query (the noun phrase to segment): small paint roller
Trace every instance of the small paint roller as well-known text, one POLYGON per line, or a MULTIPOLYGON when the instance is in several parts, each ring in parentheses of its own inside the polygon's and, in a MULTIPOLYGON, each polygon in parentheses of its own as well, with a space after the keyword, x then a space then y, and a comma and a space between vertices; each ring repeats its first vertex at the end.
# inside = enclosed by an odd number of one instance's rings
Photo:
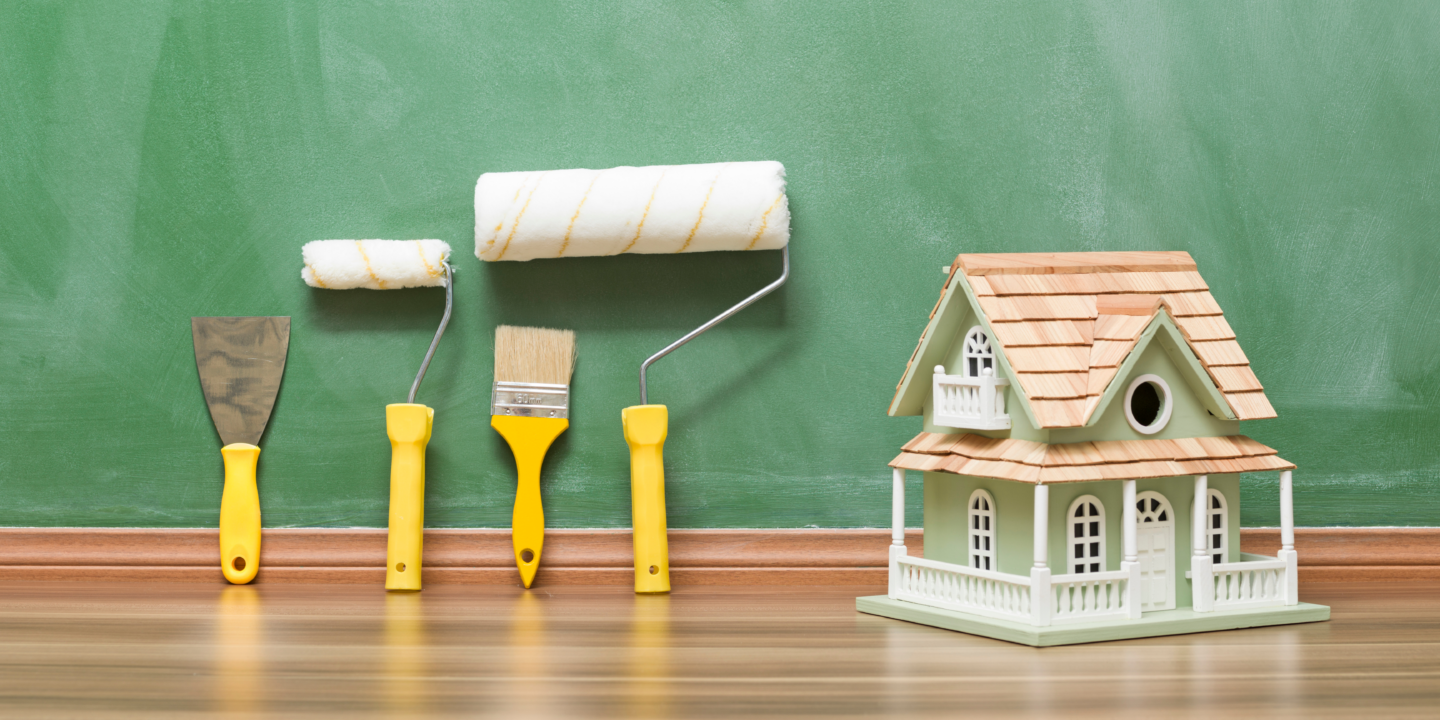
POLYGON ((667 406, 647 403, 646 372, 651 364, 783 285, 789 276, 789 214, 783 164, 767 161, 692 165, 491 173, 480 176, 476 188, 476 254, 481 260, 496 261, 640 253, 652 254, 717 251, 782 250, 782 273, 778 279, 646 359, 640 366, 640 405, 622 410, 624 434, 631 451, 632 509, 636 593, 669 592, 662 447, 669 427, 667 406))
POLYGON ((425 451, 432 432, 434 409, 414 402, 419 388, 450 318, 453 304, 453 272, 448 262, 451 248, 444 241, 430 239, 404 241, 382 240, 327 240, 308 242, 302 249, 304 281, 312 287, 335 290, 361 288, 380 290, 443 286, 446 290, 445 310, 438 329, 426 353, 405 402, 386 405, 387 432, 392 446, 391 486, 386 571, 386 590, 420 591, 421 581, 424 514, 425 451))

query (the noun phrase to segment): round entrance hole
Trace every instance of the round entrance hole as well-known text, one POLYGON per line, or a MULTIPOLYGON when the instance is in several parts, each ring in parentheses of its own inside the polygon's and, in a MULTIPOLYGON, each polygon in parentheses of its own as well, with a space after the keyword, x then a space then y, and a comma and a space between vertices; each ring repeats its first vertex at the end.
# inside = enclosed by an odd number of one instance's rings
POLYGON ((527 564, 533 562, 535 555, 533 551, 529 549, 525 549, 521 551, 520 556, 521 561, 527 564))
POLYGON ((1173 399, 1171 391, 1165 380, 1154 374, 1146 374, 1135 378, 1130 384, 1124 398, 1124 411, 1128 422, 1136 432, 1147 435, 1157 433, 1167 425, 1172 413, 1173 399))
POLYGON ((1160 393, 1155 385, 1147 382, 1138 386, 1132 395, 1130 403, 1131 414, 1141 426, 1151 426, 1159 416, 1161 409, 1162 401, 1160 393))
POLYGON ((244 570, 246 566, 246 562, 244 558, 238 556, 233 559, 232 564, 233 569, 238 572, 244 570))

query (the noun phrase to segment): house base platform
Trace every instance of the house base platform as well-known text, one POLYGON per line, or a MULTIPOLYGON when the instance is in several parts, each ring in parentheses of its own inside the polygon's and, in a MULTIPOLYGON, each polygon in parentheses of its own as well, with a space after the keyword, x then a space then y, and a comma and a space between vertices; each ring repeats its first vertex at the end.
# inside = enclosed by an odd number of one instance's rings
POLYGON ((886 596, 857 597, 856 606, 860 612, 1037 647, 1044 647, 1279 625, 1327 621, 1330 616, 1330 607, 1305 603, 1296 605, 1197 613, 1188 608, 1144 613, 1139 620, 1107 621, 1065 624, 1037 627, 1017 622, 990 618, 891 599, 886 596))

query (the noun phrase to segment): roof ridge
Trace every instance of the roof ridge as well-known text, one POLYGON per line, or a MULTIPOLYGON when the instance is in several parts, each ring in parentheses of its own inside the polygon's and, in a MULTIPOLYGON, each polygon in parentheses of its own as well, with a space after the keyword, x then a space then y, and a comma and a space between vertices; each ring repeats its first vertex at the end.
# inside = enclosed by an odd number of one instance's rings
POLYGON ((1096 252, 1021 253, 996 253, 960 254, 953 265, 962 269, 966 275, 1056 274, 1085 274, 1105 272, 1144 272, 1197 271, 1198 267, 1187 251, 1100 251, 1096 252))

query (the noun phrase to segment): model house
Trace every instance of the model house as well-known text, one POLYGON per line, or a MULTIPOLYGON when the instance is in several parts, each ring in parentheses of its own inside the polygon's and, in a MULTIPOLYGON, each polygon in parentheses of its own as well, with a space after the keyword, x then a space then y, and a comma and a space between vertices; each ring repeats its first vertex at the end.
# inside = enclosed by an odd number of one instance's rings
POLYGON ((1329 608, 1298 603, 1290 464, 1270 448, 1241 434, 1240 421, 1272 419, 1277 415, 1194 261, 1185 251, 960 255, 952 264, 942 293, 889 407, 890 416, 924 416, 924 429, 893 459, 893 530, 888 595, 857 601, 865 612, 1034 645, 1061 644, 1325 620, 1329 608), (1278 472, 1282 544, 1273 558, 1240 552, 1241 473, 1278 472), (903 543, 906 471, 924 475, 924 557, 911 557, 903 543))

